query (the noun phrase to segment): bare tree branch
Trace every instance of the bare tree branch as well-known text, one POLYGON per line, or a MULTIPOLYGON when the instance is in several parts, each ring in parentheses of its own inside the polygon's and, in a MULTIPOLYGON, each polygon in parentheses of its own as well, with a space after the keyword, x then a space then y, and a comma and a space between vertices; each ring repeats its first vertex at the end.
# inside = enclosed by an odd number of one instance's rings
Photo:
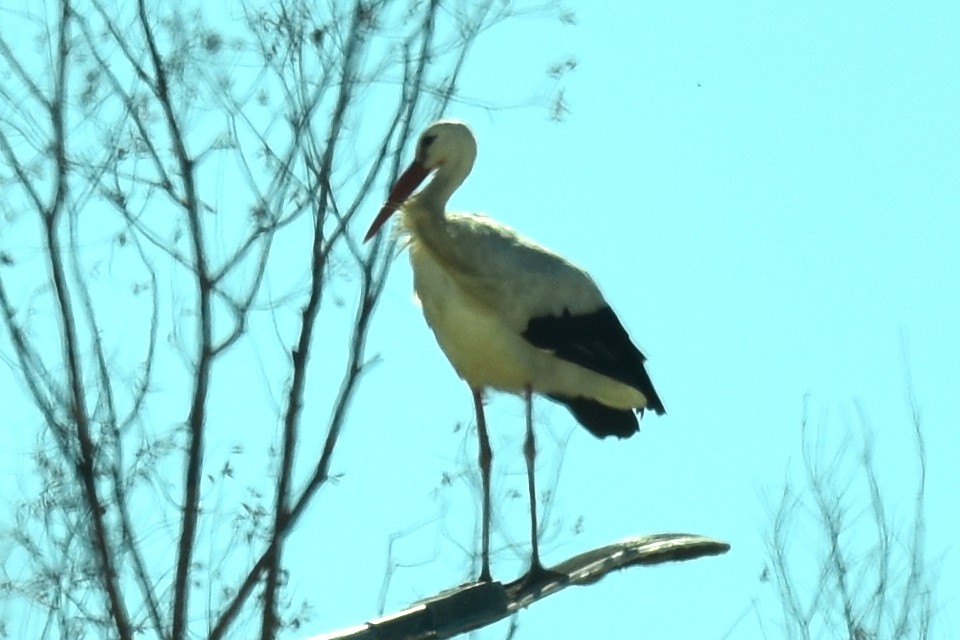
POLYGON ((194 172, 194 162, 187 150, 183 133, 174 111, 165 64, 157 45, 145 0, 138 0, 138 16, 150 57, 157 98, 162 109, 178 166, 183 189, 181 201, 189 223, 196 287, 198 318, 194 384, 187 422, 189 437, 185 474, 183 513, 174 586, 173 619, 171 638, 181 640, 185 637, 189 607, 190 572, 199 513, 200 477, 204 458, 203 449, 207 398, 214 355, 212 330, 211 291, 207 263, 204 232, 200 217, 194 172))
POLYGON ((915 500, 913 525, 906 535, 890 517, 889 500, 874 465, 873 436, 865 408, 855 403, 862 444, 856 458, 850 455, 851 434, 826 428, 827 419, 814 428, 810 425, 806 407, 801 433, 806 482, 802 490, 793 488, 789 482, 784 486, 768 541, 768 553, 784 615, 786 636, 807 639, 831 635, 856 640, 879 637, 928 637, 932 616, 930 605, 931 586, 923 541, 925 524, 924 496, 926 460, 920 417, 911 390, 909 398, 912 435, 917 446, 918 488, 915 500), (808 559, 790 542, 802 538, 808 559), (827 432, 841 439, 835 446, 823 439, 827 432), (811 584, 809 576, 811 568, 815 568, 816 578, 811 584), (870 522, 866 524, 861 514, 866 514, 870 522))

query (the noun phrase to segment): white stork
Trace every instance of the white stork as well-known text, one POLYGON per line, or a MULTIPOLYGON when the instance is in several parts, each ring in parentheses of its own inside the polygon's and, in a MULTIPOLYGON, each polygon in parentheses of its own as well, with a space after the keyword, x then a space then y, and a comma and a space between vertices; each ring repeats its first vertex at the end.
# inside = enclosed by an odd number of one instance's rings
POLYGON ((402 225, 409 248, 415 288, 426 318, 447 358, 472 391, 477 419, 483 495, 481 581, 490 581, 489 546, 491 454, 481 398, 486 388, 522 395, 526 401, 526 437, 524 446, 531 506, 531 581, 551 576, 539 559, 534 471, 535 446, 532 421, 532 394, 536 392, 566 406, 578 421, 597 437, 628 437, 639 430, 637 417, 646 407, 661 415, 665 409, 644 367, 645 360, 587 272, 558 255, 485 216, 446 212, 447 201, 471 171, 476 155, 476 138, 464 123, 449 120, 432 123, 419 138, 414 161, 398 179, 364 239, 369 241, 396 210, 402 209, 402 225), (410 195, 432 173, 434 178, 418 193, 410 195))

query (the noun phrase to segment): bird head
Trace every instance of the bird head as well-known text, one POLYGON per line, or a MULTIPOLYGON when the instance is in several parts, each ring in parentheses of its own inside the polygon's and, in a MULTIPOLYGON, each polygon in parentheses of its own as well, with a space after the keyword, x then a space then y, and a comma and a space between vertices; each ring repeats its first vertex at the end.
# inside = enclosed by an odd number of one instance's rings
POLYGON ((430 125, 421 135, 417 143, 415 157, 410 166, 402 173, 393 186, 386 201, 364 237, 365 242, 375 235, 387 220, 411 195, 416 188, 429 176, 436 171, 443 177, 443 182, 452 190, 461 183, 471 169, 476 155, 476 140, 468 126, 462 122, 451 120, 441 120, 430 125))

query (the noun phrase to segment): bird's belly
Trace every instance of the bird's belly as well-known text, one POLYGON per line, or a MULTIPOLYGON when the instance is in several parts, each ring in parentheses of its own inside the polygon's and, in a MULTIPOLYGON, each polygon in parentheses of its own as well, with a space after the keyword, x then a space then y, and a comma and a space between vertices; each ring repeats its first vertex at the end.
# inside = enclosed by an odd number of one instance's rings
POLYGON ((521 392, 532 379, 529 360, 525 355, 530 349, 519 336, 506 328, 498 318, 457 299, 457 295, 440 297, 423 296, 422 292, 418 291, 426 320, 433 330, 440 346, 459 375, 473 388, 489 387, 508 392, 521 392))
POLYGON ((499 317, 463 292, 442 270, 440 266, 428 258, 411 253, 414 268, 415 288, 427 322, 433 331, 441 348, 459 375, 472 387, 477 389, 488 387, 508 392, 520 392, 532 381, 531 360, 533 348, 520 335, 507 327, 499 317))
POLYGON ((474 389, 489 388, 512 393, 522 393, 528 386, 535 392, 551 395, 591 398, 611 407, 625 409, 645 405, 645 399, 639 391, 625 384, 555 356, 552 352, 535 347, 522 336, 520 331, 510 326, 494 311, 464 291, 431 256, 428 250, 413 243, 410 255, 414 273, 414 285, 426 319, 433 331, 441 348, 459 375, 474 389))

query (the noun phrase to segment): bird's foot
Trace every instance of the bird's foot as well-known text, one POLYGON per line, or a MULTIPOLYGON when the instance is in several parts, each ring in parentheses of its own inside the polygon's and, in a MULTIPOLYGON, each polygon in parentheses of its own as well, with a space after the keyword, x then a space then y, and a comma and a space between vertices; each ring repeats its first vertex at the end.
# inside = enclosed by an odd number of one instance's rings
POLYGON ((535 561, 526 575, 521 580, 521 585, 523 589, 535 590, 539 591, 552 584, 562 585, 567 583, 571 580, 568 574, 543 567, 539 561, 535 561))
POLYGON ((493 581, 489 566, 488 564, 484 563, 481 570, 480 574, 476 582, 479 583, 489 583, 493 581))

